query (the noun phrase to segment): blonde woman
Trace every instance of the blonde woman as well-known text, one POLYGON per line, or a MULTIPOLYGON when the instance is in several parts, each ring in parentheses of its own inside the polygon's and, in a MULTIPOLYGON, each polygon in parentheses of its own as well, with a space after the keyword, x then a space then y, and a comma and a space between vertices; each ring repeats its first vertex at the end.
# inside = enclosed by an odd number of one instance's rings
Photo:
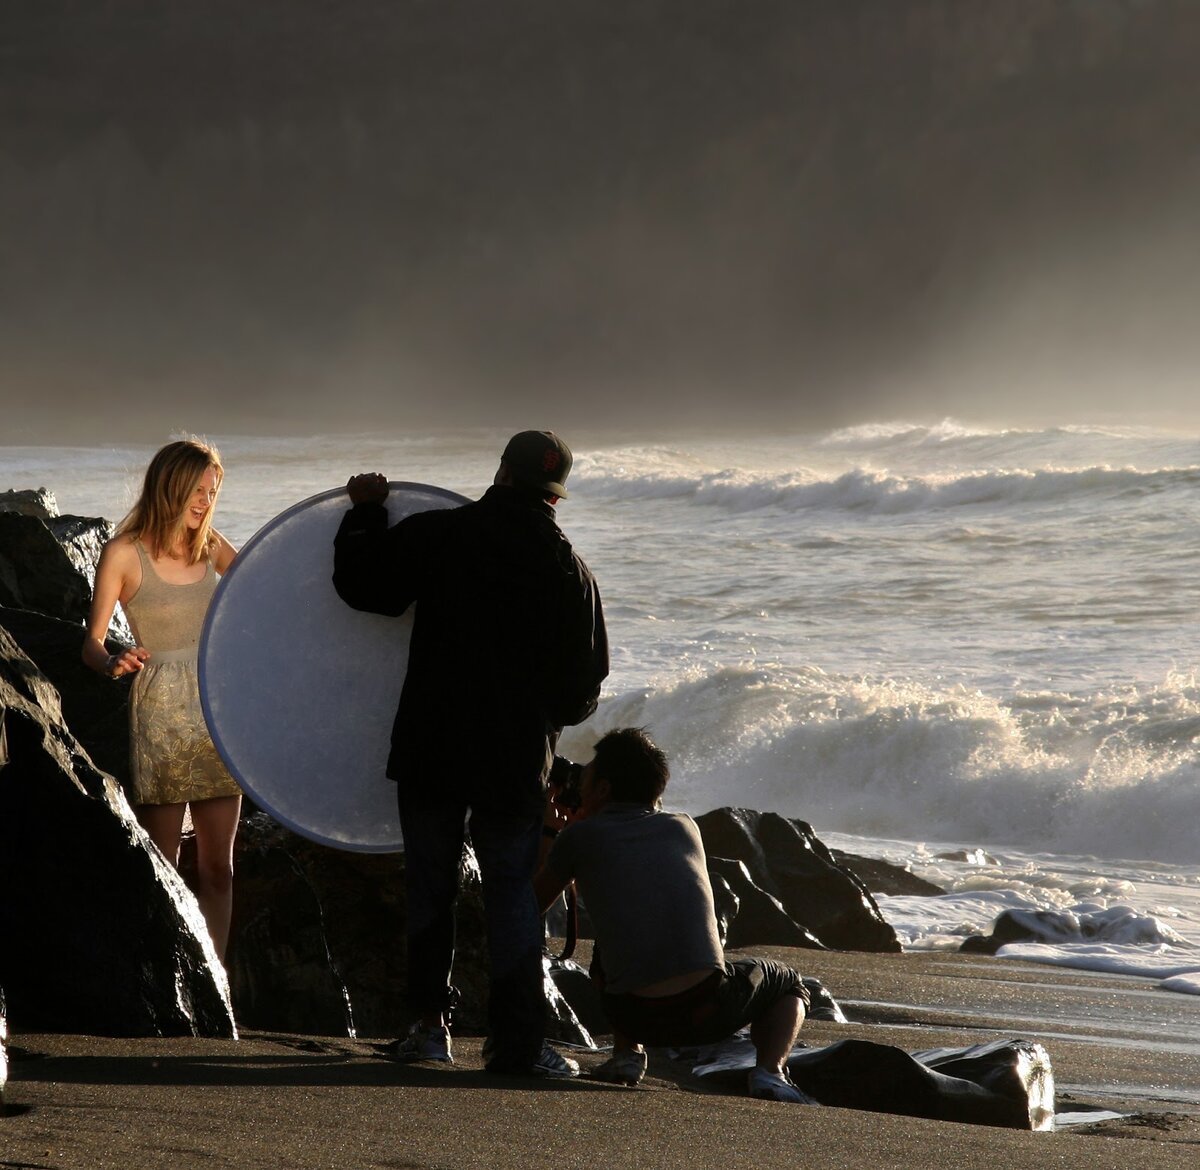
POLYGON ((185 811, 190 804, 197 845, 198 877, 196 895, 218 955, 224 962, 232 902, 233 847, 240 811, 241 792, 218 756, 207 731, 200 706, 197 673, 197 651, 203 620, 219 575, 232 564, 237 550, 211 526, 223 470, 217 450, 197 439, 169 442, 155 454, 147 469, 141 495, 101 554, 83 653, 84 664, 111 679, 136 673, 130 701, 130 749, 132 779, 139 820, 162 853, 177 866, 185 811), (118 600, 128 617, 137 645, 110 656, 103 641, 118 600))

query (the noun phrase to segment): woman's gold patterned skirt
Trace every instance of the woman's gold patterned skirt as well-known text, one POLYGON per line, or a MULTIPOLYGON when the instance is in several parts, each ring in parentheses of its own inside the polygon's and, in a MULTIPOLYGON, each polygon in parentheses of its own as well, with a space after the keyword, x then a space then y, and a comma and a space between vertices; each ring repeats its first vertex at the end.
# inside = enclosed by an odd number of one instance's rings
POLYGON ((135 803, 142 804, 172 804, 240 794, 241 790, 221 760, 207 730, 200 702, 195 649, 188 651, 151 651, 151 657, 135 679, 130 701, 130 751, 135 803))

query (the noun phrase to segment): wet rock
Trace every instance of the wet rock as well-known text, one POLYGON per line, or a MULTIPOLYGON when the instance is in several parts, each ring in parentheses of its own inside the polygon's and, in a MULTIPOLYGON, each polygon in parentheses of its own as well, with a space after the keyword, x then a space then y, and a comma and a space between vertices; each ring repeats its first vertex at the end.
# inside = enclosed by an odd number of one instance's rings
MULTIPOLYGON (((81 625, 86 624, 100 553, 113 532, 113 525, 104 519, 54 515, 47 518, 0 509, 0 604, 10 608, 30 610, 81 625)), ((133 640, 127 621, 118 606, 108 633, 119 642, 131 644, 133 640)))
POLYGON ((724 857, 708 857, 708 869, 715 899, 719 888, 729 893, 721 898, 717 917, 722 946, 732 948, 766 944, 818 949, 826 949, 821 941, 789 916, 778 899, 754 884, 745 862, 724 857), (731 909, 726 898, 733 898, 731 909))
MULTIPOLYGON (((584 968, 573 960, 547 957, 546 961, 547 971, 557 990, 566 999, 582 1031, 588 1038, 585 1044, 590 1044, 592 1034, 607 1034, 611 1029, 603 1010, 601 993, 584 968)), ((582 1042, 567 1035, 551 1037, 578 1043, 582 1042)))
POLYGON ((798 1087, 825 1105, 940 1120, 1029 1130, 1050 1128, 1054 1114, 1054 1086, 1048 1053, 1042 1046, 1030 1041, 1001 1041, 972 1048, 909 1054, 896 1047, 860 1040, 844 1040, 820 1049, 794 1052, 788 1061, 788 1070, 798 1087))
POLYGON ((856 875, 873 895, 883 894, 890 896, 938 896, 947 893, 945 889, 914 874, 906 868, 874 858, 868 858, 831 848, 830 852, 836 862, 856 875))
MULTIPOLYGON (((727 945, 729 930, 740 909, 740 901, 727 880, 712 865, 710 860, 708 872, 713 896, 714 914, 717 924, 718 936, 723 946, 727 945)), ((727 859, 714 859, 720 863, 727 859)))
POLYGON ((959 948, 959 952, 994 955, 999 948, 1009 943, 1024 941, 1039 941, 1044 937, 1036 922, 1040 915, 1050 916, 1055 912, 1043 911, 1033 911, 1019 916, 1010 911, 1004 911, 994 920, 991 933, 987 935, 974 935, 965 939, 959 948))
POLYGON ((79 572, 49 527, 49 521, 12 512, 2 512, 0 516, 0 603, 13 608, 29 609, 82 623, 86 620, 91 591, 87 577, 79 572))
POLYGON ((816 977, 802 976, 802 982, 809 995, 809 1005, 805 1017, 810 1020, 839 1023, 847 1023, 848 1019, 837 1002, 827 988, 816 977))
MULTIPOLYGON (((83 629, 77 624, 30 611, 9 609, 0 605, 0 625, 49 680, 59 694, 64 721, 97 766, 117 780, 130 793, 128 701, 133 675, 114 680, 104 679, 85 666, 80 657, 83 629)), ((118 647, 116 642, 110 644, 110 652, 118 647)))
POLYGON ((1139 946, 1189 945, 1180 935, 1155 917, 1140 914, 1131 907, 1120 905, 1109 907, 1086 903, 1067 910, 1045 910, 1011 909, 1004 911, 994 920, 990 936, 970 936, 960 946, 960 952, 994 954, 1002 947, 1011 943, 1032 942, 1055 944, 1074 944, 1097 942, 1139 946))
POLYGON ((913 1059, 942 1076, 966 1081, 993 1095, 1008 1106, 997 1104, 986 1123, 1036 1130, 1052 1128, 1056 1108, 1054 1075, 1048 1051, 1039 1043, 1022 1039, 1002 1039, 961 1049, 934 1049, 912 1053, 913 1059))
POLYGON ((43 487, 38 489, 10 490, 0 492, 0 512, 13 512, 46 520, 56 517, 60 514, 54 494, 43 487))
MULTIPOLYGON (((697 817, 707 856, 744 862, 753 884, 777 900, 788 917, 826 946, 838 949, 897 953, 901 948, 892 928, 886 923, 868 889, 854 873, 839 864, 807 823, 746 809, 724 808, 697 817)), ((772 938, 747 938, 742 944, 791 945, 772 938)))
POLYGON ((9 761, 0 772, 0 915, 0 983, 7 995, 10 1023, 20 1028, 120 1035, 233 1035, 234 1027, 223 970, 217 962, 195 900, 141 830, 115 780, 99 770, 64 724, 58 693, 6 631, 0 629, 0 707, 7 736, 9 761))
MULTIPOLYGON (((578 1008, 587 1013, 592 1000, 585 989, 578 985, 572 986, 567 973, 560 969, 565 961, 543 954, 543 978, 544 992, 547 1004, 547 1020, 545 1032, 547 1038, 586 1048, 596 1048, 590 1028, 583 1023, 578 1008)), ((598 1031, 607 1031, 606 1027, 598 1027, 598 1031)))
POLYGON ((997 858, 981 849, 961 849, 937 853, 935 859, 960 862, 977 866, 996 866, 1000 864, 997 858))
MULTIPOLYGON (((819 1048, 797 1047, 786 1061, 790 1076, 801 1090, 823 1105, 939 1120, 1029 1130, 1051 1129, 1055 1111, 1055 1087, 1049 1056, 1041 1045, 1029 1040, 1002 1040, 969 1048, 932 1050, 910 1054, 895 1046, 850 1038, 819 1048)), ((679 1056, 693 1064, 693 1075, 740 1088, 755 1052, 748 1039, 734 1038, 721 1044, 680 1051, 679 1056)))

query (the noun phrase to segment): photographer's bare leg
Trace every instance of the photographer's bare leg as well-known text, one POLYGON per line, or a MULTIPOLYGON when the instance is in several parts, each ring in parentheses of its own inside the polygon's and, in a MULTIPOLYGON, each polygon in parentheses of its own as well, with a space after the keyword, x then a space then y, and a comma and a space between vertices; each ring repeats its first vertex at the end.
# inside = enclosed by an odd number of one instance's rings
POLYGON ((752 1022, 750 1030, 751 1039, 756 1049, 758 1066, 776 1073, 783 1073, 788 1057, 794 1046, 805 1017, 804 1001, 797 995, 784 995, 760 1018, 752 1022))

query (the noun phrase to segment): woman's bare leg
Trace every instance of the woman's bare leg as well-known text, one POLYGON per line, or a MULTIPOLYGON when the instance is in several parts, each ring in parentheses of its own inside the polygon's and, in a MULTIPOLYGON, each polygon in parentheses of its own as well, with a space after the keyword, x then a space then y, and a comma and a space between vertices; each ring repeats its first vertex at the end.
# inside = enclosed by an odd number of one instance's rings
POLYGON ((139 822, 155 844, 173 866, 178 867, 182 829, 186 807, 185 802, 171 804, 143 804, 138 806, 137 811, 139 822))
POLYGON ((196 837, 197 853, 197 898, 219 958, 224 962, 229 933, 232 904, 233 848, 239 820, 241 795, 212 798, 191 803, 191 814, 196 837))

